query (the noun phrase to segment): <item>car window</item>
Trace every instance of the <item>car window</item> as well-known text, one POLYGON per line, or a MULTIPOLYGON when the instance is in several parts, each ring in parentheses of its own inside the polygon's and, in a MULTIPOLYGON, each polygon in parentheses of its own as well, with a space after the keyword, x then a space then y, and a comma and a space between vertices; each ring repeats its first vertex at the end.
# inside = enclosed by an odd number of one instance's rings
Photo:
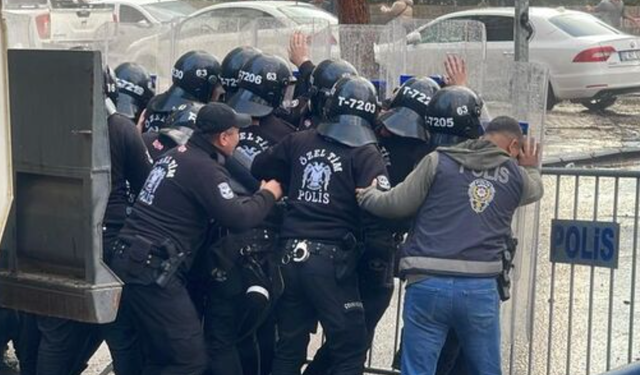
POLYGON ((428 25, 420 30, 420 43, 456 43, 465 41, 464 34, 460 27, 461 22, 456 22, 456 20, 443 20, 429 25, 428 25))
POLYGON ((134 8, 126 5, 120 5, 120 14, 119 18, 120 22, 125 23, 137 23, 143 21, 147 21, 145 17, 141 12, 134 8))
POLYGON ((196 8, 184 1, 170 1, 166 2, 161 2, 149 4, 143 6, 152 16, 162 22, 169 22, 176 18, 185 17, 196 11, 196 8))
POLYGON ((233 8, 233 18, 252 20, 257 22, 257 29, 271 29, 280 28, 285 26, 281 21, 277 19, 272 15, 268 13, 256 9, 244 8, 233 8))
POLYGON ((178 38, 181 39, 211 33, 219 33, 226 29, 222 23, 229 22, 227 16, 231 14, 225 9, 220 9, 218 10, 210 11, 185 20, 181 24, 178 33, 178 38))
POLYGON ((613 35, 622 34, 621 32, 599 20, 597 18, 586 15, 571 14, 569 15, 562 15, 553 17, 549 19, 552 24, 571 36, 575 37, 579 37, 603 35, 613 35))
POLYGON ((29 8, 44 7, 48 6, 48 0, 2 0, 4 3, 4 8, 9 9, 29 8))
POLYGON ((514 18, 507 16, 481 16, 476 19, 485 24, 487 42, 493 42, 514 41, 514 18))

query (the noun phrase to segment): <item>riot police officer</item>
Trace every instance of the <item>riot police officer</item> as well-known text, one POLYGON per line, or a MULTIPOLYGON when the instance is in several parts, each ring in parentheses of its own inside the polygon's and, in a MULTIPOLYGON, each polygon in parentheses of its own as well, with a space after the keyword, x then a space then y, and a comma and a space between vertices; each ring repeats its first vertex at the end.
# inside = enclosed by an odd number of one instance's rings
POLYGON ((223 60, 221 66, 220 81, 225 92, 225 97, 230 98, 238 89, 238 75, 244 64, 256 55, 262 54, 262 51, 256 48, 249 46, 242 46, 234 49, 227 54, 223 60))
MULTIPOLYGON (((115 323, 102 326, 49 317, 38 317, 38 327, 42 333, 37 366, 39 374, 64 375, 80 373, 103 339, 107 341, 114 363, 114 370, 117 375, 139 374, 142 367, 142 355, 137 344, 137 336, 136 331, 125 310, 121 310, 115 323)), ((110 251, 127 215, 128 201, 129 194, 138 194, 150 169, 151 163, 141 138, 134 123, 124 115, 116 112, 119 97, 115 74, 110 68, 105 69, 104 90, 106 97, 111 165, 111 189, 103 221, 103 258, 108 265, 113 257, 110 251)))
MULTIPOLYGON (((430 136, 430 149, 434 150, 438 147, 445 147, 460 143, 470 139, 478 139, 484 132, 482 123, 484 102, 473 90, 463 86, 454 85, 445 87, 434 94, 426 110, 425 121, 426 128, 430 136)), ((437 369, 437 375, 457 374, 464 375, 469 373, 461 347, 455 332, 450 331, 447 337, 438 360, 437 369)))
POLYGON ((203 104, 190 102, 178 106, 169 116, 165 123, 166 127, 162 128, 159 132, 147 132, 142 135, 143 140, 152 159, 156 162, 164 153, 177 146, 186 144, 194 131, 199 110, 203 107, 203 104))
MULTIPOLYGON (((217 248, 218 263, 223 265, 214 270, 211 290, 205 310, 205 336, 208 343, 211 365, 215 374, 269 374, 272 363, 275 339, 275 316, 270 312, 282 288, 280 273, 273 260, 273 255, 284 209, 281 204, 273 208, 265 220, 253 229, 239 233, 233 230, 217 248), (267 291, 262 295, 269 298, 260 298, 259 294, 245 292, 258 290, 267 291)), ((227 103, 239 112, 249 114, 253 120, 253 125, 241 130, 239 144, 227 166, 233 178, 230 182, 233 189, 241 195, 251 194, 260 183, 250 173, 251 163, 256 156, 272 147, 287 135, 295 131, 293 127, 275 115, 276 110, 289 100, 295 80, 286 62, 278 57, 266 54, 259 54, 248 60, 238 74, 238 91, 227 99, 227 103)))
POLYGON ((238 114, 225 104, 209 103, 198 112, 196 130, 187 143, 169 151, 156 162, 118 239, 112 268, 125 283, 121 307, 131 309, 145 338, 145 343, 149 356, 145 364, 144 374, 201 374, 207 366, 206 350, 199 316, 185 286, 186 279, 197 253, 207 248, 206 237, 212 224, 237 229, 249 228, 262 221, 281 194, 280 185, 274 181, 265 182, 259 192, 248 198, 239 198, 230 187, 228 176, 222 165, 226 157, 232 154, 238 142, 238 129, 250 125, 249 117, 238 114))
MULTIPOLYGON (((413 168, 430 150, 424 119, 427 113, 427 107, 431 98, 440 87, 435 81, 425 77, 415 77, 404 83, 391 99, 388 110, 380 115, 377 120, 377 132, 380 148, 384 156, 392 187, 403 181, 413 168)), ((391 300, 394 286, 393 280, 394 254, 405 234, 409 230, 410 221, 389 221, 384 227, 372 226, 365 227, 364 240, 365 252, 359 264, 360 290, 365 310, 365 318, 368 334, 368 344, 371 345, 377 324, 384 314, 391 300)), ((323 345, 305 371, 305 375, 326 374, 330 362, 327 347, 323 345)))
POLYGON ((151 99, 145 111, 141 132, 157 131, 164 127, 167 118, 175 107, 190 102, 208 103, 213 101, 217 101, 222 92, 219 76, 220 72, 220 64, 214 56, 204 51, 190 51, 179 58, 172 69, 172 85, 168 91, 151 99))
POLYGON ((292 134, 271 149, 257 156, 251 170, 257 178, 274 178, 288 183, 288 208, 281 231, 283 272, 286 288, 278 306, 278 341, 273 370, 274 375, 299 374, 305 359, 310 334, 319 319, 324 329, 331 360, 332 374, 362 374, 367 346, 367 336, 363 306, 358 287, 357 266, 361 252, 357 244, 361 219, 353 191, 359 186, 368 186, 375 179, 388 188, 389 183, 382 157, 375 144, 377 140, 373 128, 378 108, 375 88, 368 80, 358 77, 345 77, 337 81, 325 106, 325 117, 317 128, 292 134))
POLYGON ((125 116, 137 124, 142 113, 155 93, 155 85, 148 71, 141 65, 127 62, 120 65, 115 69, 115 74, 117 78, 117 84, 119 95, 117 102, 117 112, 125 116))

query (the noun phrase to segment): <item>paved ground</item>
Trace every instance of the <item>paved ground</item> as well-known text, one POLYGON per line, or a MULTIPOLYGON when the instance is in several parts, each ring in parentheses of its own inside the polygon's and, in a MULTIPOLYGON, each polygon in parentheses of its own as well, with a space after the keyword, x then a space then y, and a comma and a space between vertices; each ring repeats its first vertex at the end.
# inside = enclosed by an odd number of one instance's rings
MULTIPOLYGON (((640 334, 636 332, 630 336, 628 330, 630 316, 629 306, 635 297, 628 295, 632 272, 635 267, 631 251, 634 234, 632 219, 634 202, 635 185, 621 182, 620 191, 620 205, 628 205, 627 210, 619 210, 622 217, 622 243, 629 250, 621 254, 621 266, 615 280, 614 299, 609 307, 608 295, 610 272, 599 270, 595 272, 594 283, 590 282, 590 269, 578 269, 574 274, 575 292, 573 303, 569 299, 571 270, 567 267, 557 267, 554 288, 558 291, 553 299, 549 296, 551 267, 548 261, 548 223, 554 214, 554 190, 553 179, 547 179, 548 200, 542 205, 541 212, 540 245, 538 249, 538 284, 535 295, 538 313, 534 321, 533 374, 545 374, 548 355, 552 364, 552 374, 565 372, 567 361, 567 345, 573 346, 571 364, 572 374, 586 374, 587 358, 585 352, 590 337, 592 342, 589 366, 596 374, 606 367, 608 357, 611 366, 624 363, 628 355, 628 342, 633 341, 632 358, 640 357, 640 334), (589 325, 589 285, 594 285, 595 312, 589 325), (609 338, 606 333, 608 314, 611 309, 617 318, 613 320, 614 334, 609 338), (551 326, 553 332, 551 349, 546 345, 549 341, 550 303, 554 301, 554 316, 551 326), (571 309, 577 313, 572 322, 575 329, 568 331, 568 313, 571 309), (571 335, 573 343, 567 342, 571 335)), ((640 98, 626 98, 605 112, 599 113, 588 112, 582 106, 568 103, 559 105, 547 114, 544 144, 546 156, 557 156, 606 148, 640 147, 640 98)), ((397 295, 377 331, 372 365, 385 368, 390 365, 395 345, 397 307, 399 302, 397 295)), ((598 218, 606 221, 613 214, 611 208, 613 185, 609 182, 603 182, 599 195, 602 205, 610 208, 601 208, 598 218)), ((92 360, 85 374, 98 375, 110 361, 108 350, 103 346, 92 360)), ((559 217, 573 216, 572 198, 563 196, 559 217)), ((593 205, 581 201, 577 216, 589 219, 593 212, 593 205)), ((527 364, 517 357, 513 363, 519 374, 527 364)), ((576 186, 569 183, 562 186, 561 192, 571 194, 576 186)), ((582 184, 582 191, 593 190, 593 180, 582 184)), ((527 353, 528 345, 519 344, 519 353, 527 353)), ((594 192, 585 194, 584 200, 594 199, 594 192)), ((312 346, 318 346, 319 336, 312 346)), ((524 331, 517 327, 516 332, 524 331)))

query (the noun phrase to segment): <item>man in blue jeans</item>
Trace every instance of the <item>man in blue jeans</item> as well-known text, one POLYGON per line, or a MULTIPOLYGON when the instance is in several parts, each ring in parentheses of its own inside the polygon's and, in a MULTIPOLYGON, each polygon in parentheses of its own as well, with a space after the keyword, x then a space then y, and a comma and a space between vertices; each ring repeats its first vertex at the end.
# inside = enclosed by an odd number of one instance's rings
MULTIPOLYGON (((423 159, 405 181, 387 192, 378 191, 374 186, 358 191, 358 201, 362 208, 376 215, 391 218, 409 217, 415 214, 415 222, 402 252, 400 271, 408 282, 404 311, 404 342, 401 373, 409 375, 433 375, 448 332, 452 328, 460 341, 471 375, 501 375, 500 344, 499 298, 496 279, 503 269, 502 258, 511 229, 513 214, 518 207, 535 202, 543 196, 543 187, 539 170, 539 147, 534 141, 525 139, 517 121, 508 117, 496 117, 487 127, 481 139, 467 141, 452 147, 440 148, 423 159)), ((435 118, 431 122, 437 124, 448 122, 435 118)), ((465 112, 465 108, 459 108, 458 113, 465 112)), ((455 123, 448 129, 457 129, 455 123)))

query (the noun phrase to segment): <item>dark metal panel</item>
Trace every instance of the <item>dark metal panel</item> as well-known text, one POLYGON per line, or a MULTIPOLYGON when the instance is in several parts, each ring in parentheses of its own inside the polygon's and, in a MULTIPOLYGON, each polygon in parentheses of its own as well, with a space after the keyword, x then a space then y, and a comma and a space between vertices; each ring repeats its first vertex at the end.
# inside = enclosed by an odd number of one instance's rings
POLYGON ((34 313, 91 322, 107 322, 115 319, 120 293, 120 282, 102 262, 102 221, 110 188, 107 118, 102 91, 102 70, 100 53, 91 51, 55 51, 11 50, 9 54, 9 75, 11 102, 11 120, 15 130, 12 134, 15 198, 13 225, 1 246, 7 250, 0 253, 0 305, 34 313))

